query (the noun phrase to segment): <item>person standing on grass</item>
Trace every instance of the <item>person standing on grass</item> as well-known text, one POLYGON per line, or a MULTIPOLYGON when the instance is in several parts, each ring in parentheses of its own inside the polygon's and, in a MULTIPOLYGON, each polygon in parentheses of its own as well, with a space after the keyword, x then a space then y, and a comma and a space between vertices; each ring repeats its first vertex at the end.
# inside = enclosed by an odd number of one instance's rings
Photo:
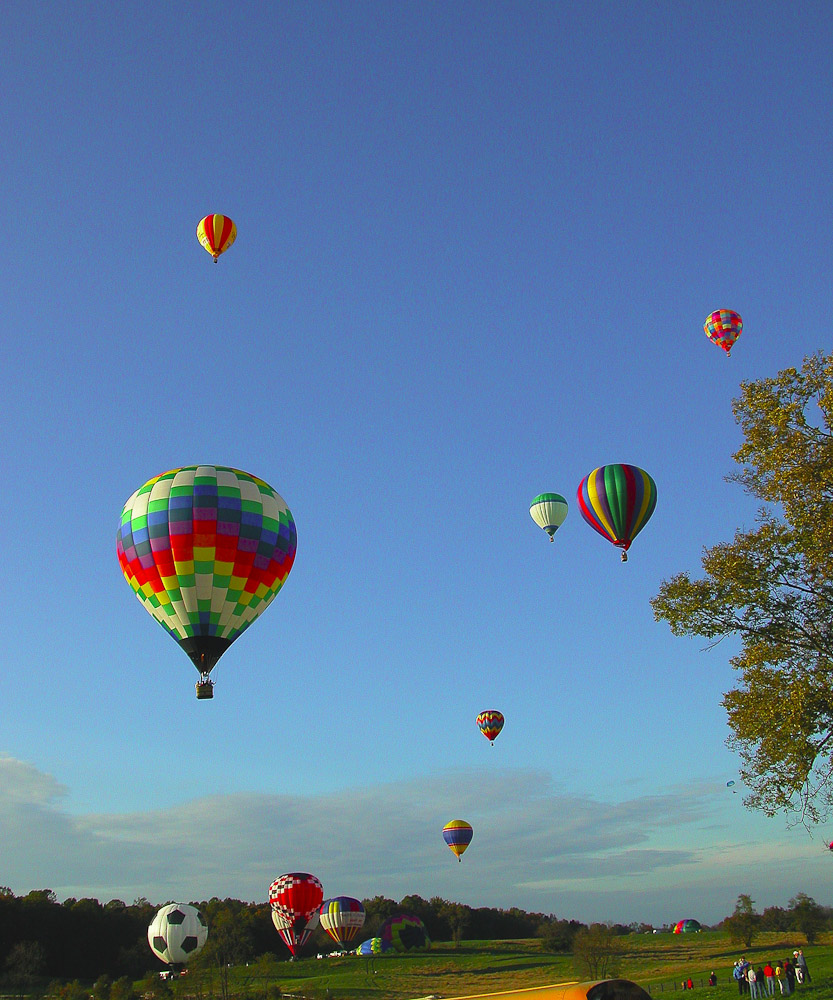
POLYGON ((806 960, 802 949, 799 949, 795 954, 795 965, 802 970, 803 976, 803 982, 807 983, 811 982, 811 978, 807 966, 806 960))
POLYGON ((770 961, 767 962, 763 969, 765 986, 767 996, 774 996, 775 984, 774 970, 770 961))
POLYGON ((758 990, 757 975, 754 966, 750 964, 746 973, 746 977, 749 984, 751 1000, 758 1000, 759 995, 758 990))
POLYGON ((783 967, 780 962, 776 962, 775 970, 774 970, 776 979, 777 979, 781 995, 786 995, 789 991, 783 967))
POLYGON ((785 973, 786 975, 790 994, 795 990, 795 971, 793 966, 789 959, 785 959, 784 964, 785 973))

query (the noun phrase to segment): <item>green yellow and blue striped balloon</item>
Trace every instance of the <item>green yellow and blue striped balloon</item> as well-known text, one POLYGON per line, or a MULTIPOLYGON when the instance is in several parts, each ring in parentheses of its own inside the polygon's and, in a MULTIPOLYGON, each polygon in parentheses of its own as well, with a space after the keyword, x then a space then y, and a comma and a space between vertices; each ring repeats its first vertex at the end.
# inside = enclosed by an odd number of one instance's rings
POLYGON ((649 474, 636 466, 621 464, 601 466, 588 474, 580 483, 577 492, 577 500, 582 518, 595 530, 614 545, 622 549, 622 562, 627 561, 627 551, 635 538, 649 520, 656 506, 657 496, 657 485, 649 474))

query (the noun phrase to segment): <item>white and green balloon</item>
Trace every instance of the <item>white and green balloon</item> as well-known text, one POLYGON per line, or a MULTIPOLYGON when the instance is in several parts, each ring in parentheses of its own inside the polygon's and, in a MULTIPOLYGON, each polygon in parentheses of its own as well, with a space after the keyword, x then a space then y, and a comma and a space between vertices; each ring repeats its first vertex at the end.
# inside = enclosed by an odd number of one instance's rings
POLYGON ((557 529, 564 521, 567 515, 568 507, 566 499, 558 493, 543 493, 533 499, 530 508, 530 514, 535 522, 549 535, 551 542, 557 529))

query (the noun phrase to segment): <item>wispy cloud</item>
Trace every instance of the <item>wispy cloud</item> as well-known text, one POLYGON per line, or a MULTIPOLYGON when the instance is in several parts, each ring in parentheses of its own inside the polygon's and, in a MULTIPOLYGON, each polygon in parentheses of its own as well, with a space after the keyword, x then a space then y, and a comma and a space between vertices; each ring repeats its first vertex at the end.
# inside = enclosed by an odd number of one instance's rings
MULTIPOLYGON (((6 879, 16 893, 49 887, 61 897, 192 899, 230 896, 248 900, 265 899, 269 882, 283 870, 311 870, 320 876, 328 894, 444 896, 474 905, 514 906, 583 919, 668 920, 684 908, 708 922, 727 914, 738 892, 759 890, 747 884, 748 874, 773 869, 788 876, 806 870, 808 840, 792 838, 746 844, 702 840, 702 829, 715 825, 716 796, 709 787, 677 788, 674 793, 607 802, 560 793, 547 773, 531 771, 459 772, 317 796, 234 794, 194 799, 171 808, 144 813, 72 815, 61 807, 68 791, 47 774, 10 756, 0 756, 0 843, 6 879), (466 818, 476 830, 472 846, 460 866, 445 848, 439 830, 452 818, 466 818)), ((803 886, 781 889, 791 896, 803 886)))

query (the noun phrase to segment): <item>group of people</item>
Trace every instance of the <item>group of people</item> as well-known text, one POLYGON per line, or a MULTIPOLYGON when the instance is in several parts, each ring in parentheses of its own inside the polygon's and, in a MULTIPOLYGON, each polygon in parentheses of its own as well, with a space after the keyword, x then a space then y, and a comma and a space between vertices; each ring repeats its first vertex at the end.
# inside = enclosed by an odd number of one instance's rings
POLYGON ((776 981, 783 996, 792 994, 797 984, 811 982, 803 950, 799 949, 793 952, 792 959, 788 958, 774 963, 769 961, 764 965, 757 968, 744 957, 735 962, 733 970, 733 978, 737 981, 740 995, 749 994, 750 1000, 760 1000, 774 995, 776 981))

